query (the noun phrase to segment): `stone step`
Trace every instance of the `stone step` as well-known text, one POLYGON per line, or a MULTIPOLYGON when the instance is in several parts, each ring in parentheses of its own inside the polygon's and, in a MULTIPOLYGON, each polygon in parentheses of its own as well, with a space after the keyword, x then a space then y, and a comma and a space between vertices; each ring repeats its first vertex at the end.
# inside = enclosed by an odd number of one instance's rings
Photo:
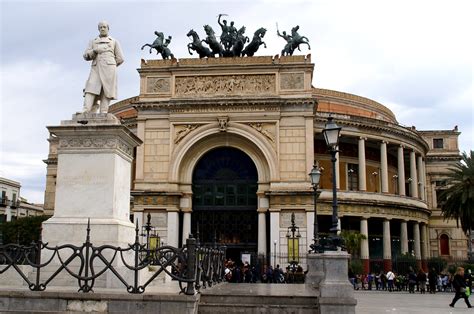
POLYGON ((232 284, 224 283, 207 289, 201 290, 201 297, 199 302, 198 313, 202 314, 219 313, 275 313, 292 313, 299 314, 320 313, 319 308, 318 291, 310 288, 304 285, 292 284, 232 284))
POLYGON ((225 313, 232 314, 236 313, 249 314, 307 314, 315 314, 320 313, 318 305, 310 306, 299 305, 291 304, 284 305, 282 304, 278 305, 260 304, 262 305, 254 304, 252 305, 240 303, 238 304, 202 304, 200 301, 198 309, 198 314, 204 314, 225 313))

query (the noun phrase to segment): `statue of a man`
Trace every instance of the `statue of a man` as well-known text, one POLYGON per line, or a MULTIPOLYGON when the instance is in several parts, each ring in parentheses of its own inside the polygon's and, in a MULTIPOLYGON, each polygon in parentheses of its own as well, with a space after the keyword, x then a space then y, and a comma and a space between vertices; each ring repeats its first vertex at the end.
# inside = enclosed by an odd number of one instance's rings
POLYGON ((117 81, 116 68, 124 61, 122 52, 118 41, 109 36, 109 26, 107 22, 103 21, 98 24, 99 37, 91 40, 83 56, 86 61, 92 61, 91 70, 84 91, 84 103, 83 112, 97 112, 97 103, 100 102, 99 113, 107 113, 110 100, 117 98, 117 81))

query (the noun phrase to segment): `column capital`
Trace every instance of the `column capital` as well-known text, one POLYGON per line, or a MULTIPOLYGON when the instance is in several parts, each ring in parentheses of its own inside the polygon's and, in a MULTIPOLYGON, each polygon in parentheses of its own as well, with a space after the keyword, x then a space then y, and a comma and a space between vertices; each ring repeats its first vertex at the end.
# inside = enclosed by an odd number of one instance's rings
POLYGON ((390 142, 386 140, 383 140, 379 143, 383 144, 387 144, 385 145, 390 144, 390 142))
POLYGON ((367 137, 360 136, 359 139, 359 140, 363 140, 366 141, 367 139, 367 137))
POLYGON ((402 148, 406 148, 406 146, 404 144, 400 144, 399 147, 402 148))

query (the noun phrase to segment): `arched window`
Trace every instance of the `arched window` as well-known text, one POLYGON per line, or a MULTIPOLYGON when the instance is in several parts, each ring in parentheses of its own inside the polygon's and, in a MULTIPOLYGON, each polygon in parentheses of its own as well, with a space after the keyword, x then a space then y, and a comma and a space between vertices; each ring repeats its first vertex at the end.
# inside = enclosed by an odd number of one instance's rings
POLYGON ((450 255, 449 244, 449 238, 446 234, 442 234, 440 237, 439 241, 440 243, 440 254, 443 255, 450 255))

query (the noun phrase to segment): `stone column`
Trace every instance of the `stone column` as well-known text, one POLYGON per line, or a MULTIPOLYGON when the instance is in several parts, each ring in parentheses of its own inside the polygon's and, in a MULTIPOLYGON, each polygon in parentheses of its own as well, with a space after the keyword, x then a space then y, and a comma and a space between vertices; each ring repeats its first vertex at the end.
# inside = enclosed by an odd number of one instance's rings
POLYGON ((421 254, 420 235, 420 231, 419 224, 418 222, 414 222, 413 227, 414 243, 414 247, 416 262, 419 269, 421 266, 421 254))
POLYGON ((416 165, 416 155, 414 150, 410 151, 410 176, 412 180, 411 179, 410 186, 410 193, 412 197, 417 198, 418 196, 418 179, 416 165))
POLYGON ((175 247, 178 247, 179 227, 179 218, 178 211, 174 210, 172 211, 168 211, 167 214, 167 243, 164 244, 175 247))
POLYGON ((409 249, 408 248, 408 239, 407 222, 406 220, 402 220, 400 224, 400 233, 401 249, 401 253, 404 254, 408 253, 409 249))
MULTIPOLYGON (((186 239, 188 239, 191 232, 191 212, 187 211, 183 212, 183 219, 182 238, 182 242, 180 243, 186 243, 186 239)), ((196 235, 192 235, 195 237, 196 237, 196 235)))
POLYGON ((427 185, 426 178, 426 164, 425 160, 422 160, 422 165, 423 185, 423 192, 422 190, 423 196, 423 200, 427 201, 427 188, 426 183, 427 185))
POLYGON ((258 254, 261 255, 265 255, 267 254, 266 243, 266 219, 265 212, 258 212, 258 254))
POLYGON ((369 251, 369 242, 368 225, 368 221, 366 217, 361 217, 360 224, 360 232, 361 234, 366 236, 366 239, 361 240, 360 256, 362 261, 364 272, 366 274, 368 274, 370 270, 369 251))
POLYGON ((421 231, 420 229, 421 237, 421 261, 423 270, 426 271, 428 270, 427 261, 428 257, 427 250, 427 227, 425 223, 421 224, 421 231))
POLYGON ((398 148, 398 187, 399 195, 404 196, 406 195, 405 188, 405 173, 404 160, 404 156, 403 149, 405 148, 401 144, 398 148))
POLYGON ((270 264, 275 266, 275 265, 280 263, 279 253, 280 251, 280 212, 278 211, 271 211, 271 208, 270 211, 270 242, 271 246, 270 250, 271 254, 270 259, 271 259, 270 264), (276 247, 275 244, 275 240, 276 242, 276 247))
POLYGON ((434 183, 431 183, 430 185, 431 193, 431 197, 432 195, 431 199, 433 208, 437 208, 438 207, 436 194, 436 187, 434 183))
POLYGON ((418 179, 418 191, 420 199, 425 200, 425 192, 424 194, 425 186, 425 182, 423 172, 423 167, 424 167, 423 163, 423 159, 421 155, 417 157, 417 161, 418 179))
MULTIPOLYGON (((336 188, 339 189, 340 189, 340 174, 339 167, 340 163, 339 156, 340 155, 338 151, 335 156, 336 160, 335 164, 336 180, 336 188)), ((331 170, 330 170, 332 174, 332 168, 331 170)), ((332 167, 332 163, 331 166, 332 167)))
POLYGON ((269 208, 269 198, 264 195, 263 193, 259 193, 258 195, 258 254, 267 256, 268 252, 267 247, 267 242, 266 213, 269 208))
POLYGON ((183 213, 183 220, 181 240, 182 245, 186 244, 186 239, 188 239, 189 235, 191 232, 191 224, 192 202, 192 194, 188 192, 187 191, 180 199, 180 209, 183 213))
MULTIPOLYGON (((136 152, 135 180, 143 180, 144 176, 144 146, 146 145, 142 145, 137 147, 136 152)), ((138 118, 137 119, 137 135, 143 142, 145 139, 145 126, 146 120, 138 118)))
POLYGON ((391 247, 390 223, 390 220, 386 219, 383 222, 383 257, 384 271, 386 271, 391 270, 392 266, 391 247))
POLYGON ((380 146, 381 156, 381 185, 382 193, 387 193, 389 192, 389 188, 388 181, 389 183, 388 176, 388 169, 387 148, 387 142, 383 141, 382 141, 380 146))
POLYGON ((366 169, 365 148, 365 142, 366 138, 360 137, 358 141, 358 155, 359 171, 358 175, 359 181, 359 190, 361 191, 365 191, 367 190, 366 185, 366 169))

